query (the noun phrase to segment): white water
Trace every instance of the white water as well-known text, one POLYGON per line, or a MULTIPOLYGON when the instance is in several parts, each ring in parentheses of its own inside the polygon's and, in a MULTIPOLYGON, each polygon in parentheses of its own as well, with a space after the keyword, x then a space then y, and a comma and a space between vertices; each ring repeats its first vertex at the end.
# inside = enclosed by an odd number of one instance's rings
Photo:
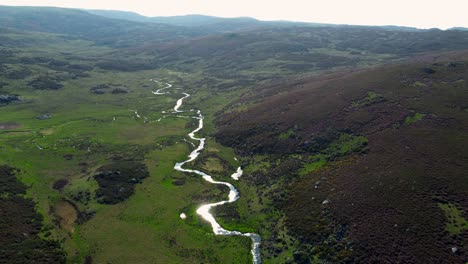
MULTIPOLYGON (((178 171, 196 174, 202 176, 204 180, 214 184, 225 185, 230 189, 228 196, 228 200, 203 205, 198 208, 196 213, 211 224, 214 235, 239 236, 245 236, 251 238, 252 244, 251 252, 253 257, 253 264, 261 264, 261 256, 260 252, 261 238, 258 234, 252 233, 243 233, 239 231, 230 231, 222 228, 210 212, 213 207, 219 206, 228 203, 232 203, 236 201, 240 198, 239 193, 233 185, 227 182, 215 181, 210 175, 198 170, 185 169, 181 166, 194 160, 199 156, 200 152, 204 149, 206 138, 198 138, 194 135, 203 128, 203 116, 200 110, 197 110, 197 116, 192 117, 199 120, 199 123, 197 128, 188 134, 191 139, 199 142, 199 146, 189 154, 187 160, 175 164, 174 169, 178 171)), ((188 98, 191 95, 184 93, 184 97, 180 98, 177 102, 173 112, 177 113, 184 112, 179 110, 182 105, 184 99, 188 98)), ((235 173, 231 177, 237 181, 242 174, 242 169, 239 167, 235 173)), ((160 92, 161 88, 157 93, 153 92, 153 94, 166 94, 160 92)), ((180 214, 181 219, 186 219, 180 214)), ((170 86, 164 89, 170 88, 170 86)), ((190 111, 194 111, 192 108, 190 111)))
POLYGON ((186 93, 183 93, 185 96, 177 100, 177 102, 174 108, 174 112, 179 113, 184 111, 177 110, 181 107, 181 106, 183 102, 184 99, 189 97, 190 95, 186 93))
POLYGON ((134 114, 135 114, 137 118, 141 118, 141 117, 136 110, 135 112, 134 110, 134 114))
POLYGON ((240 180, 238 179, 242 176, 243 172, 241 168, 242 167, 238 167, 237 171, 231 175, 231 179, 232 178, 235 180, 240 180))
MULTIPOLYGON (((160 92, 162 91, 172 87, 172 85, 168 83, 165 83, 166 87, 156 90, 158 91, 153 91, 151 92, 155 95, 161 95, 169 93, 167 92, 160 92)), ((159 81, 152 79, 149 80, 152 81, 156 83, 159 83, 159 81)))
POLYGON ((190 144, 194 147, 196 147, 194 143, 190 141, 189 141, 184 138, 184 141, 190 144))

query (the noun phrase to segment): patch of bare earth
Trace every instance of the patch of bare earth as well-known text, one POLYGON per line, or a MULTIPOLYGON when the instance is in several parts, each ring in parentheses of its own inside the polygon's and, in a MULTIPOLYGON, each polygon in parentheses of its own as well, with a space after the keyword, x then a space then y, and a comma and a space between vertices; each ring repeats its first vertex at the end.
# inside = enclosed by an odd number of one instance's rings
POLYGON ((54 206, 53 210, 61 228, 72 233, 74 232, 74 224, 77 219, 78 215, 78 214, 75 208, 70 202, 64 201, 60 201, 54 206))
POLYGON ((13 122, 7 122, 5 123, 0 123, 0 130, 9 130, 21 127, 21 125, 13 122))

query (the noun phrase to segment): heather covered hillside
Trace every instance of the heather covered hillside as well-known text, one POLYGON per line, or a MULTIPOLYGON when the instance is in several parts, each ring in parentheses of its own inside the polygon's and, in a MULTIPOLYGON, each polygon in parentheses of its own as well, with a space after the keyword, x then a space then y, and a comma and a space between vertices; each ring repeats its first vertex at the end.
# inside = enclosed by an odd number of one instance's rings
MULTIPOLYGON (((298 161, 290 169, 296 171, 298 175, 278 175, 279 179, 259 178, 262 173, 245 176, 268 185, 287 180, 285 197, 279 197, 276 206, 285 213, 285 229, 304 244, 317 245, 311 249, 332 262, 352 261, 362 263, 389 262, 398 261, 408 263, 462 263, 466 258, 467 183, 465 162, 468 158, 468 117, 466 80, 468 72, 466 51, 432 62, 407 63, 356 72, 343 72, 262 87, 262 93, 249 95, 231 105, 226 114, 220 116, 217 137, 221 143, 234 147, 255 163, 255 157, 267 155, 277 157, 276 165, 291 162, 291 158, 298 161)), ((311 248, 304 247, 303 255, 311 248)))
POLYGON ((468 259, 468 86, 468 31, 459 28, 446 30, 390 26, 356 26, 203 16, 146 17, 133 12, 37 7, 14 7, 0 6, 0 263, 419 263, 466 263, 468 259))

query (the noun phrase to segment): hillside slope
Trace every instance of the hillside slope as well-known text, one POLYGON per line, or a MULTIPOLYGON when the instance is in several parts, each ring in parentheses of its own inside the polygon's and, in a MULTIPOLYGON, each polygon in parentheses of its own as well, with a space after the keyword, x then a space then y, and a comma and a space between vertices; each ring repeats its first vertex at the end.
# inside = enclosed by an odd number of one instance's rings
POLYGON ((179 27, 165 24, 147 23, 143 23, 117 19, 113 19, 91 14, 85 11, 73 9, 46 7, 22 7, 0 6, 0 26, 23 30, 44 32, 69 35, 75 37, 94 41, 100 44, 120 47, 137 46, 149 42, 155 43, 180 38, 191 37, 200 35, 196 31, 192 31, 179 27))
MULTIPOLYGON (((299 257, 310 258, 315 255, 333 262, 380 263, 398 262, 407 263, 462 263, 467 260, 468 216, 468 182, 466 178, 468 155, 468 95, 466 81, 468 77, 468 51, 439 56, 436 62, 428 62, 428 58, 421 61, 356 72, 342 72, 263 87, 258 94, 247 95, 220 117, 217 137, 223 144, 234 147, 245 156, 268 155, 281 155, 284 162, 297 161, 288 171, 296 171, 290 184, 283 185, 287 190, 287 198, 278 195, 276 206, 286 214, 286 226, 303 245, 301 250, 313 252, 299 257)), ((276 185, 278 181, 272 172, 266 175, 259 173, 245 175, 253 182, 268 182, 267 186, 276 185)))
MULTIPOLYGON (((115 19, 122 19, 126 20, 139 22, 158 23, 168 24, 177 26, 192 27, 205 27, 209 28, 210 26, 224 24, 226 25, 231 23, 241 25, 239 24, 244 24, 245 27, 249 27, 254 26, 259 24, 261 22, 255 19, 246 17, 232 18, 226 18, 202 15, 189 15, 158 17, 149 17, 145 16, 132 12, 121 11, 107 10, 84 10, 92 14, 115 19)), ((228 31, 230 28, 224 28, 223 31, 228 31)))
POLYGON ((207 70, 212 74, 222 77, 228 75, 236 76, 241 81, 250 78, 244 73, 251 70, 271 80, 280 76, 282 72, 300 72, 304 73, 339 67, 360 67, 389 61, 403 57, 412 56, 419 53, 452 50, 465 49, 468 42, 468 32, 431 30, 414 32, 396 31, 375 27, 274 27, 231 33, 212 35, 165 45, 151 45, 131 50, 136 54, 156 55, 158 65, 183 70, 190 71, 194 68, 207 70))

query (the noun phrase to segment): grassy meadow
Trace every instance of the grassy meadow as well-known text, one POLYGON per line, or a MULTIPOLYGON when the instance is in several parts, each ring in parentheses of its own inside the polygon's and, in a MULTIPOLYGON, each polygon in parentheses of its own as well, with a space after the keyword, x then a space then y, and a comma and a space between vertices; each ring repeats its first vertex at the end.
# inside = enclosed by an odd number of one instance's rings
MULTIPOLYGON (((44 227, 40 235, 44 238, 61 241, 67 254, 69 263, 82 263, 91 258, 97 263, 201 263, 247 263, 251 261, 250 250, 250 239, 242 237, 230 237, 214 236, 209 225, 201 220, 194 212, 201 203, 226 199, 227 190, 211 185, 195 175, 186 175, 175 171, 173 167, 176 162, 184 160, 193 147, 184 141, 197 124, 186 118, 179 118, 161 111, 171 111, 183 90, 193 95, 184 102, 182 109, 188 109, 199 106, 206 118, 206 128, 201 135, 214 130, 212 122, 214 113, 230 101, 230 97, 212 98, 207 91, 200 90, 193 93, 189 88, 177 85, 166 95, 153 95, 151 91, 162 88, 164 84, 151 82, 151 78, 168 81, 180 74, 185 78, 191 78, 186 74, 166 71, 113 72, 96 69, 88 72, 90 76, 62 81, 63 88, 56 90, 32 90, 28 85, 28 81, 37 75, 50 74, 47 69, 36 66, 35 71, 27 79, 10 81, 1 92, 19 94, 22 101, 1 107, 0 124, 6 124, 4 129, 0 130, 0 163, 9 165, 19 169, 19 179, 29 187, 26 195, 36 201, 37 211, 43 215, 44 227), (116 157, 144 162, 151 175, 135 186, 135 192, 129 199, 121 203, 111 205, 99 203, 95 195, 99 185, 93 177, 100 166, 111 163, 116 157), (128 93, 113 93, 105 89, 103 94, 93 93, 91 89, 102 84, 123 87, 128 93), (183 212, 187 214, 187 220, 181 220, 178 215, 183 212), (66 182, 65 186, 55 187, 59 181, 66 182), (49 115, 47 119, 40 119, 44 115, 49 115)), ((209 139, 207 147, 235 164, 233 152, 209 139)), ((228 176, 235 171, 218 171, 228 176)))

